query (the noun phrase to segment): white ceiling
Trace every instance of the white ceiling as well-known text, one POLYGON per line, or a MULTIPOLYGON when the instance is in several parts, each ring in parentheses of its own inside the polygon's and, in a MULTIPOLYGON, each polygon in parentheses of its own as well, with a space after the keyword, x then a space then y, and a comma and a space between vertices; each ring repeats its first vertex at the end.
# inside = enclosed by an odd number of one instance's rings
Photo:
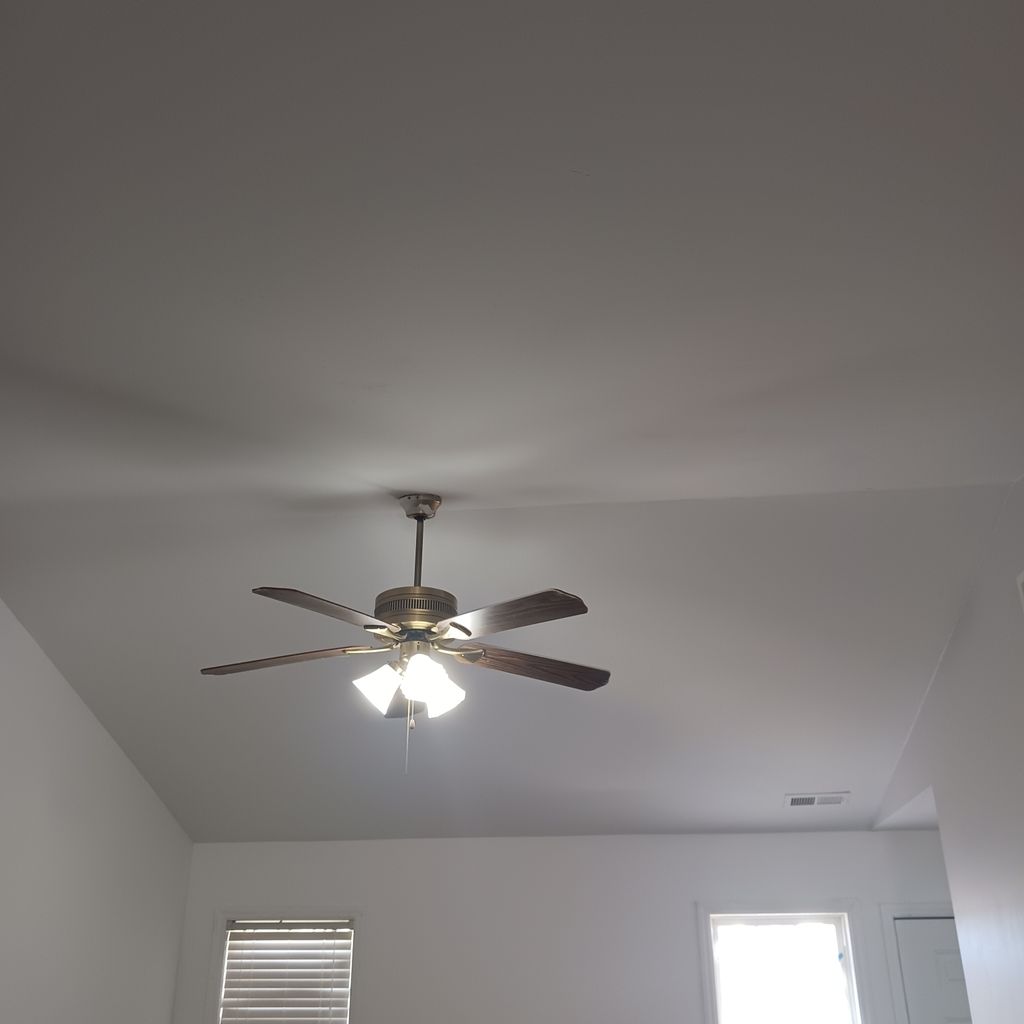
POLYGON ((864 826, 873 821, 1005 484, 1024 472, 1022 265, 1021 10, 928 5, 873 12, 786 4, 688 10, 676 5, 228 4, 167 7, 52 5, 5 14, 0 71, 5 145, 0 356, 0 592, 196 838, 234 839, 864 826), (408 579, 412 534, 388 495, 422 487, 449 499, 428 540, 426 582, 456 590, 464 607, 555 585, 582 594, 592 614, 508 636, 509 645, 610 667, 613 683, 593 696, 466 669, 467 703, 415 733, 411 775, 402 776, 401 726, 377 720, 347 684, 353 666, 325 663, 230 679, 199 679, 199 665, 353 640, 345 627, 246 595, 253 585, 293 585, 368 609, 377 591, 408 579), (852 789, 850 805, 808 819, 782 807, 786 791, 852 789))

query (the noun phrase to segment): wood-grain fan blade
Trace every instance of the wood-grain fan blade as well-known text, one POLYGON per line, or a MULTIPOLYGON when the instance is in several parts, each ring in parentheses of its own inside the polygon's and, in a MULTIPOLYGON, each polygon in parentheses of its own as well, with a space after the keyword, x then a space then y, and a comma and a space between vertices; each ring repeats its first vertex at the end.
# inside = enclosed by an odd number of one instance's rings
POLYGON ((459 614, 439 623, 438 628, 453 625, 468 636, 486 636, 511 629, 586 613, 589 609, 579 597, 557 589, 548 589, 534 594, 459 614))
POLYGON ((254 589, 252 593, 318 613, 361 627, 371 626, 388 628, 388 624, 368 614, 292 588, 260 587, 254 589))
POLYGON ((532 678, 587 691, 599 688, 609 681, 610 673, 604 670, 525 653, 485 646, 482 655, 471 662, 476 666, 532 678))
POLYGON ((385 653, 390 649, 386 647, 349 646, 309 651, 280 656, 215 666, 201 669, 202 675, 224 675, 305 662, 314 660, 338 657, 347 655, 385 653))

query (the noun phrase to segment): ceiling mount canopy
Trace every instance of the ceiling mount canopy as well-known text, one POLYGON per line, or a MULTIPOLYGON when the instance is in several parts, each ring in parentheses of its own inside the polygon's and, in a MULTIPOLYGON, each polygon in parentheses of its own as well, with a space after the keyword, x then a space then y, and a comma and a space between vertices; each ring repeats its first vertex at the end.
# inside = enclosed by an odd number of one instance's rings
POLYGON ((421 584, 424 523, 435 516, 442 500, 435 494, 405 494, 398 499, 407 517, 416 521, 413 585, 388 589, 377 595, 373 616, 293 588, 257 587, 255 594, 333 618, 363 629, 373 643, 336 647, 202 668, 203 675, 224 675, 335 657, 392 653, 395 659, 353 683, 384 716, 411 718, 423 710, 432 719, 460 705, 466 692, 449 678, 442 663, 443 658, 587 691, 606 685, 611 675, 604 670, 499 648, 475 639, 511 629, 587 613, 588 608, 578 596, 553 588, 460 614, 454 593, 421 584))

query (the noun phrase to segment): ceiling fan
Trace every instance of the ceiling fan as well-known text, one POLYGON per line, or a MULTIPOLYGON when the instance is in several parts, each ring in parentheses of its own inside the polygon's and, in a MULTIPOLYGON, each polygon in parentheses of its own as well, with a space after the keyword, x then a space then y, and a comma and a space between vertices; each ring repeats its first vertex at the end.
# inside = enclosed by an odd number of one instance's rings
POLYGON ((459 614, 455 595, 447 591, 421 585, 424 522, 434 517, 442 499, 434 494, 409 494, 398 498, 407 517, 416 521, 414 585, 386 590, 377 596, 373 616, 292 588, 258 587, 253 593, 358 626, 373 637, 373 644, 330 648, 203 668, 203 675, 223 675, 341 656, 395 653, 398 657, 354 683, 370 702, 387 717, 408 719, 424 710, 431 719, 456 707, 465 697, 465 691, 450 679, 435 654, 465 663, 587 691, 606 685, 610 677, 609 671, 494 647, 476 639, 511 629, 586 613, 588 608, 580 598, 555 588, 459 614))

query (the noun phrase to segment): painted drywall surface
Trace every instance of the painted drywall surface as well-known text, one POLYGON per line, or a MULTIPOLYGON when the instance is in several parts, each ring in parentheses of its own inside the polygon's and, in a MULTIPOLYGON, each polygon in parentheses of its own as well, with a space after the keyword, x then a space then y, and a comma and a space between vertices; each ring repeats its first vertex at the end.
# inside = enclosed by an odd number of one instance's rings
POLYGON ((197 844, 194 853, 175 1016, 175 1024, 210 1024, 215 1020, 223 917, 235 913, 349 913, 356 917, 353 1024, 416 1021, 420 1024, 608 1024, 635 1021, 656 1024, 703 1021, 703 1000, 696 906, 738 902, 753 909, 811 908, 840 899, 856 900, 852 913, 867 1022, 892 1024, 893 1014, 881 932, 879 903, 948 901, 941 851, 936 832, 407 840, 305 843, 197 844))
POLYGON ((1017 578, 1024 566, 1024 486, 1017 486, 1011 493, 987 549, 985 562, 959 625, 951 639, 899 770, 904 776, 916 775, 923 763, 935 793, 940 828, 960 940, 974 1024, 1018 1024, 1024 1014, 1024 730, 1024 620, 1017 578))
POLYGON ((191 846, 188 838, 145 781, 4 604, 0 604, 0 902, 5 917, 0 932, 0 1020, 8 1024, 166 1024, 170 1019, 191 846))

